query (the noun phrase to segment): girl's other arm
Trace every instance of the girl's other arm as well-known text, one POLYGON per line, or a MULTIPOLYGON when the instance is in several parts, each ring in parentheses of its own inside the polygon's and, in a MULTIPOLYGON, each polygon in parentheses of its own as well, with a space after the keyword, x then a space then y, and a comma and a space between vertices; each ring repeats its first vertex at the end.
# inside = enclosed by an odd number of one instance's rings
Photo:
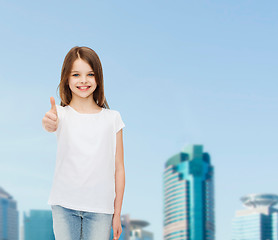
POLYGON ((57 130, 59 122, 59 120, 55 103, 55 101, 54 97, 51 97, 50 99, 51 105, 51 109, 47 112, 46 113, 42 120, 42 125, 45 130, 49 132, 55 132, 57 130))
POLYGON ((120 216, 121 214, 121 210, 124 192, 125 184, 125 178, 124 159, 123 138, 122 129, 116 133, 116 147, 115 168, 115 188, 116 196, 114 202, 114 206, 113 225, 114 239, 118 239, 119 238, 122 231, 121 224, 120 216))

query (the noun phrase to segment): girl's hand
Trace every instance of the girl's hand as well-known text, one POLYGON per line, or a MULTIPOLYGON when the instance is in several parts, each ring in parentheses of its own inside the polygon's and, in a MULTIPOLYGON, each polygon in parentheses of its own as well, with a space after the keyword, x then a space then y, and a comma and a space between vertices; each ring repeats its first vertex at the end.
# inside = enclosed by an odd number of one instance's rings
POLYGON ((113 215, 113 224, 112 222, 113 233, 114 237, 113 235, 113 240, 117 240, 116 239, 118 240, 122 232, 121 221, 120 216, 118 215, 113 215))
POLYGON ((51 105, 51 109, 47 112, 46 113, 42 120, 42 124, 45 130, 49 132, 55 132, 57 130, 59 122, 59 120, 55 103, 55 101, 54 97, 51 97, 50 99, 51 105))

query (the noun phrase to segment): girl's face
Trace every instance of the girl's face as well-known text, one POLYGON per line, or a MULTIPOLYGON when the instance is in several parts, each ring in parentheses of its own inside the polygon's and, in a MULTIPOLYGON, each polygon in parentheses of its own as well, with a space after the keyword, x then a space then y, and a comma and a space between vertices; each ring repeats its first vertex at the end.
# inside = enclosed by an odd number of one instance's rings
POLYGON ((78 58, 73 64, 73 66, 68 80, 69 82, 69 86, 71 90, 72 94, 72 98, 88 98, 93 96, 92 94, 96 88, 97 86, 95 79, 95 76, 93 70, 90 65, 81 59, 78 58))

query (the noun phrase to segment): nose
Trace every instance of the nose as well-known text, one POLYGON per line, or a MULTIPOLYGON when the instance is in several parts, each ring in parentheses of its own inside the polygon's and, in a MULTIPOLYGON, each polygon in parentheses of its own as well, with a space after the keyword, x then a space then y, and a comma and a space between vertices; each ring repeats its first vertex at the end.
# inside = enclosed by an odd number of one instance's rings
POLYGON ((81 81, 82 84, 87 83, 87 81, 86 76, 82 78, 81 81))

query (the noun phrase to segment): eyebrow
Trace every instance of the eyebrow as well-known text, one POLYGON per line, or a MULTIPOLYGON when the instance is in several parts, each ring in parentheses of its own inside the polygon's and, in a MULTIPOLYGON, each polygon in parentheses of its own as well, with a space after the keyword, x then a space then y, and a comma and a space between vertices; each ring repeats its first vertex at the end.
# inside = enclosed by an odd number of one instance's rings
MULTIPOLYGON (((70 71, 73 72, 80 72, 78 71, 70 71)), ((91 72, 95 72, 93 71, 88 71, 91 72)))

